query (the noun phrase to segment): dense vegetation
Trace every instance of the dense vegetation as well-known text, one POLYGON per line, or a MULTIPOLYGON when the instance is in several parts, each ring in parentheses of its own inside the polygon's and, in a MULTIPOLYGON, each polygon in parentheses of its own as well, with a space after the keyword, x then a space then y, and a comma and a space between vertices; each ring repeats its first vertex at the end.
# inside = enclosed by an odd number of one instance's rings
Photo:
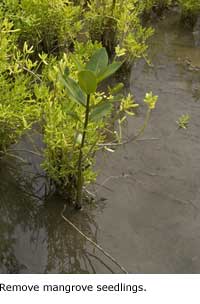
POLYGON ((200 2, 195 0, 179 0, 179 2, 182 12, 182 19, 185 24, 186 22, 186 25, 194 26, 200 13, 200 2))
MULTIPOLYGON (((120 82, 113 87, 105 85, 104 80, 116 72, 120 73, 120 68, 126 61, 127 65, 134 60, 143 57, 147 60, 147 40, 153 33, 152 28, 143 26, 143 16, 150 10, 162 10, 173 3, 168 0, 148 0, 144 1, 136 0, 68 1, 60 0, 3 0, 0 5, 0 151, 1 155, 8 153, 11 145, 18 142, 21 136, 31 129, 34 123, 42 135, 45 145, 42 165, 47 175, 54 183, 79 208, 82 202, 82 191, 84 186, 94 180, 96 175, 93 169, 96 151, 103 148, 112 151, 110 146, 105 144, 107 136, 111 134, 112 143, 119 144, 122 140, 122 125, 128 115, 134 116, 134 109, 138 106, 131 95, 124 96, 120 91, 123 86, 120 82)), ((147 92, 144 100, 147 104, 147 117, 145 124, 157 100, 157 96, 147 92)), ((180 0, 183 11, 195 12, 199 11, 199 4, 195 5, 196 1, 180 0)))
POLYGON ((179 0, 179 2, 183 11, 184 14, 198 14, 200 11, 200 2, 195 0, 179 0))

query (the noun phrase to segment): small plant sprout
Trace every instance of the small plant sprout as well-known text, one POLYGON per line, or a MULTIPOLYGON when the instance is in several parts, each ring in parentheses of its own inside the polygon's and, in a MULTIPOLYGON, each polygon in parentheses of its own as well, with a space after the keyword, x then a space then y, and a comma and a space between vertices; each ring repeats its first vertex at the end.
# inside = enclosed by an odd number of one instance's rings
POLYGON ((178 124, 179 128, 186 129, 188 128, 188 125, 190 120, 190 116, 187 114, 183 114, 183 115, 179 117, 179 119, 175 122, 178 124))
POLYGON ((120 48, 120 47, 118 44, 115 48, 116 57, 121 57, 125 55, 126 55, 126 49, 124 48, 120 48))
POLYGON ((158 99, 158 96, 152 94, 154 93, 150 92, 148 93, 146 93, 144 100, 144 101, 148 106, 149 109, 152 110, 154 109, 158 99))
POLYGON ((65 69, 65 73, 60 75, 65 88, 70 99, 76 103, 80 104, 81 107, 84 107, 84 119, 81 139, 79 147, 79 153, 77 167, 77 177, 76 194, 76 198, 75 205, 77 209, 80 209, 82 205, 82 190, 84 182, 83 179, 84 162, 83 159, 84 157, 83 152, 85 144, 87 133, 88 125, 91 121, 95 121, 100 119, 106 115, 106 113, 111 111, 112 107, 112 102, 107 98, 93 106, 91 106, 91 98, 96 92, 98 86, 102 81, 110 76, 116 72, 120 67, 122 63, 120 62, 114 62, 110 64, 108 62, 108 56, 105 48, 100 48, 95 52, 85 66, 80 65, 77 58, 75 61, 77 65, 78 73, 78 82, 73 79, 69 77, 69 73, 68 69, 65 69))
POLYGON ((158 96, 157 95, 153 95, 153 93, 152 92, 146 93, 144 100, 144 104, 145 102, 148 108, 144 122, 144 123, 139 133, 139 135, 143 134, 143 133, 147 126, 151 115, 151 111, 155 109, 156 104, 158 100, 158 96))
POLYGON ((38 54, 38 55, 42 62, 46 65, 48 65, 47 58, 48 58, 48 54, 47 54, 43 52, 42 54, 38 54))
POLYGON ((140 105, 136 103, 134 103, 133 96, 132 97, 130 93, 129 93, 127 97, 122 99, 122 101, 120 107, 120 111, 132 116, 133 116, 136 114, 132 111, 131 110, 136 108, 140 105))

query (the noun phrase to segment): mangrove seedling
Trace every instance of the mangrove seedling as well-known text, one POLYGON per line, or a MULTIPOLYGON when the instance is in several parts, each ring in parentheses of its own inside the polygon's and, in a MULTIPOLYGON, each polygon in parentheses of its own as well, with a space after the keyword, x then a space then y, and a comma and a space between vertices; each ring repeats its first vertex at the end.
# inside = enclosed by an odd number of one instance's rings
POLYGON ((76 81, 69 76, 69 70, 65 68, 65 72, 60 75, 63 84, 69 98, 73 101, 77 103, 82 107, 84 107, 84 117, 83 128, 81 134, 79 134, 79 153, 77 165, 76 188, 75 208, 81 209, 82 203, 82 195, 84 182, 83 177, 83 171, 85 166, 84 161, 84 157, 83 153, 87 132, 89 122, 97 120, 105 116, 112 108, 112 101, 106 98, 95 105, 91 106, 91 96, 96 93, 99 84, 104 80, 113 74, 119 69, 122 64, 122 62, 115 61, 109 64, 108 54, 105 48, 100 48, 95 52, 84 67, 75 57, 74 60, 76 63, 78 71, 78 81, 76 81))
POLYGON ((190 116, 187 114, 183 114, 185 115, 180 116, 177 122, 176 120, 177 125, 178 123, 179 128, 186 129, 188 128, 188 125, 190 120, 190 116))

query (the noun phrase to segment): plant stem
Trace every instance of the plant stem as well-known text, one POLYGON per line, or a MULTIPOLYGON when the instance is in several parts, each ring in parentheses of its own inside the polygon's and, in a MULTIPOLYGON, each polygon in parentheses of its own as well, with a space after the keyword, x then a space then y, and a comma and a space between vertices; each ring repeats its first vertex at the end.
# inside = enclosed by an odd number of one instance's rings
MULTIPOLYGON (((149 121, 151 115, 151 111, 153 110, 149 109, 148 108, 144 122, 142 126, 139 130, 137 134, 133 136, 122 142, 118 143, 112 142, 110 143, 98 144, 99 147, 107 147, 111 146, 111 147, 124 145, 136 140, 143 134, 146 128, 149 121)), ((153 138, 153 140, 157 140, 157 138, 153 138)))
POLYGON ((113 16, 115 7, 116 5, 116 0, 114 0, 112 1, 111 12, 111 16, 113 16))
POLYGON ((78 166, 78 172, 77 185, 77 189, 76 200, 75 205, 76 209, 81 209, 82 205, 82 197, 83 179, 82 168, 83 150, 85 142, 86 135, 89 118, 90 104, 90 95, 91 94, 87 95, 87 101, 85 115, 84 127, 82 139, 79 153, 78 166))

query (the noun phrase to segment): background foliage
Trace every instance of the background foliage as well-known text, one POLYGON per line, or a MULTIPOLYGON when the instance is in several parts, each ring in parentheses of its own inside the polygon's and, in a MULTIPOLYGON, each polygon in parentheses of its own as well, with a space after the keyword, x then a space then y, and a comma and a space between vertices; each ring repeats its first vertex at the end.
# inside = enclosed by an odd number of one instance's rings
POLYGON ((38 103, 35 98, 33 92, 33 87, 34 77, 28 74, 27 70, 34 68, 35 64, 28 58, 32 51, 24 44, 22 52, 19 51, 16 44, 16 40, 15 31, 12 30, 13 24, 6 19, 1 19, 0 26, 0 104, 0 151, 4 152, 10 145, 14 143, 23 135, 26 130, 30 129, 32 125, 40 117, 40 111, 38 103))

